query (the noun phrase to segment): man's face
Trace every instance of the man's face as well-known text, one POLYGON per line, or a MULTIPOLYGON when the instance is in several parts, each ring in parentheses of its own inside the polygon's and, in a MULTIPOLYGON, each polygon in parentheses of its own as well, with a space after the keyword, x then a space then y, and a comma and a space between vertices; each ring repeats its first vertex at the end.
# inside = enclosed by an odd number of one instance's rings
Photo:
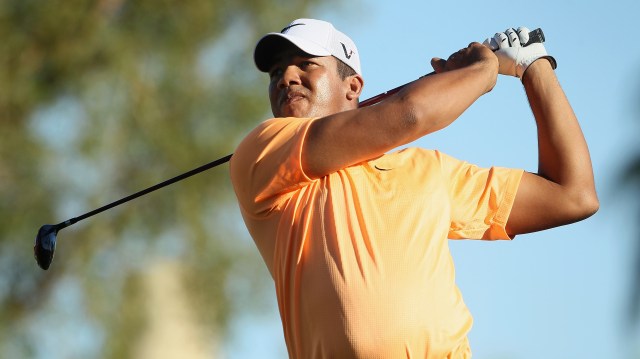
POLYGON ((272 111, 275 117, 322 117, 349 109, 351 105, 345 95, 349 88, 348 81, 341 79, 337 71, 337 59, 331 56, 321 57, 310 57, 296 49, 289 49, 281 53, 269 71, 270 79, 269 94, 272 111))

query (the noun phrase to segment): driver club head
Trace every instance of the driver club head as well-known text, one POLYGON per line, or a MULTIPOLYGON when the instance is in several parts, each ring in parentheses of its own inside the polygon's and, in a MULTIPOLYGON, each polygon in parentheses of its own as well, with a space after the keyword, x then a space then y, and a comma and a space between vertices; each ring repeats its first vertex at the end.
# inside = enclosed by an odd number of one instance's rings
POLYGON ((44 270, 48 269, 53 259, 56 245, 58 226, 48 224, 41 226, 35 239, 34 250, 34 256, 39 267, 44 270))

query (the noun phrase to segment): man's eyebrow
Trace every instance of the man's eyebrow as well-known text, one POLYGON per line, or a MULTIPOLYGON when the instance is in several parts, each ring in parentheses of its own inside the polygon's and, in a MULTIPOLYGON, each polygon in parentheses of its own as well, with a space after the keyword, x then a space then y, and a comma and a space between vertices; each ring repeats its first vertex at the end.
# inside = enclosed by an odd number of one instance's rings
POLYGON ((298 57, 306 58, 308 59, 317 57, 304 52, 302 50, 296 49, 289 50, 280 52, 272 57, 271 62, 269 69, 273 68, 275 66, 281 62, 285 60, 289 60, 294 59, 298 57))
POLYGON ((272 67, 279 63, 283 60, 285 56, 281 53, 277 55, 274 55, 271 60, 271 66, 269 67, 272 67))

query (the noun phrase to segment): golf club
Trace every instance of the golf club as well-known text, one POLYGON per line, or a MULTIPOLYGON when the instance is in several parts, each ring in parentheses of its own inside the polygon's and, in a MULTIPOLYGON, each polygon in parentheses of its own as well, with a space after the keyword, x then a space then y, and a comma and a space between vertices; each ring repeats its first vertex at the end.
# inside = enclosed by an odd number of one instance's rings
MULTIPOLYGON (((57 233, 61 230, 73 224, 124 203, 159 189, 197 174, 227 162, 231 159, 232 154, 230 154, 194 169, 145 189, 84 214, 53 225, 48 224, 41 226, 35 239, 34 250, 34 256, 39 267, 46 271, 49 268, 54 256, 57 239, 57 233)), ((386 98, 398 92, 404 87, 408 85, 408 83, 385 92, 360 102, 359 107, 365 107, 377 104, 386 98)), ((530 38, 526 46, 532 43, 541 43, 545 41, 544 35, 541 29, 537 28, 529 33, 530 38)), ((422 77, 434 74, 436 72, 432 72, 422 77)))

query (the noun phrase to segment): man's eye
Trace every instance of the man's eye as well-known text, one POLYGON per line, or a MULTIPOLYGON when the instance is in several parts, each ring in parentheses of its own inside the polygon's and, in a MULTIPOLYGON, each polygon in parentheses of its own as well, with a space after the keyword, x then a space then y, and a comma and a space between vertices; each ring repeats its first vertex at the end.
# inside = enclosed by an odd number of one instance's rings
POLYGON ((282 72, 282 69, 278 68, 274 68, 276 69, 272 69, 269 73, 270 78, 273 79, 277 77, 281 76, 282 72))

